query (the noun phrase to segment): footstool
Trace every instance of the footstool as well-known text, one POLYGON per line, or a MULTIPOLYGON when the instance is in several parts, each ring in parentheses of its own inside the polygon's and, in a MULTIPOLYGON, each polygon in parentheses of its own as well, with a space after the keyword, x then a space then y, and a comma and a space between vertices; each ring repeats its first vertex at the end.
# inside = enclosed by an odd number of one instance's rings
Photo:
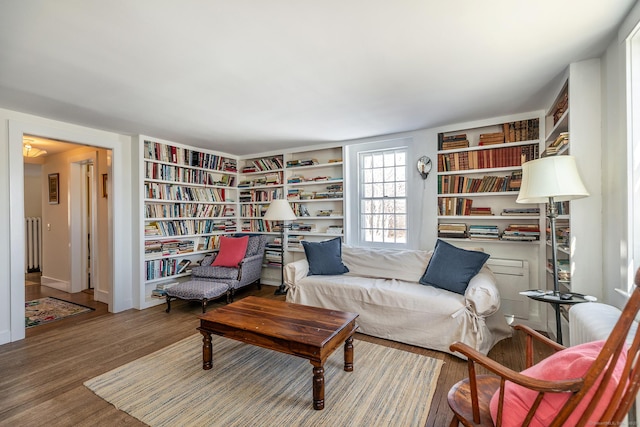
POLYGON ((176 285, 166 289, 166 297, 167 307, 166 312, 169 313, 171 308, 170 304, 172 300, 179 299, 193 301, 201 301, 202 305, 202 312, 205 313, 208 301, 216 299, 226 294, 228 304, 230 301, 231 290, 228 284, 222 282, 208 281, 188 281, 176 285))

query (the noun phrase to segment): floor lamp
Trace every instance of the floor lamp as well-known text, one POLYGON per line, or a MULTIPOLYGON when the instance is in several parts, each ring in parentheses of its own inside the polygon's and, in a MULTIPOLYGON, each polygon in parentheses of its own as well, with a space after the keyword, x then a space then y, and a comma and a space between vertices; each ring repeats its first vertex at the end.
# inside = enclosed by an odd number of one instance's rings
POLYGON ((282 295, 286 294, 286 288, 284 284, 284 249, 285 245, 284 240, 284 234, 285 228, 289 228, 291 226, 284 223, 287 221, 292 221, 297 219, 297 218, 288 201, 283 199, 277 199, 271 201, 263 219, 267 221, 277 221, 281 222, 280 226, 281 248, 281 284, 275 292, 275 295, 282 295))
POLYGON ((553 292, 556 297, 560 295, 559 289, 557 263, 556 223, 557 213, 556 203, 585 197, 589 195, 579 175, 574 157, 569 155, 560 155, 541 158, 524 163, 521 187, 516 202, 521 203, 547 203, 547 215, 550 225, 552 256, 552 271, 554 282, 553 292))

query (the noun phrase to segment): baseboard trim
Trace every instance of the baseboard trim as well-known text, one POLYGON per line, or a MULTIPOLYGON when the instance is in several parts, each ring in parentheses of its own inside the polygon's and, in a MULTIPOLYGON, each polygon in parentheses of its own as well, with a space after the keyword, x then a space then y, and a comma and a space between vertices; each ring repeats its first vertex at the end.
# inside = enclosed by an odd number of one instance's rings
POLYGON ((71 292, 71 284, 67 281, 63 281, 53 278, 46 276, 41 276, 41 285, 67 292, 71 292))

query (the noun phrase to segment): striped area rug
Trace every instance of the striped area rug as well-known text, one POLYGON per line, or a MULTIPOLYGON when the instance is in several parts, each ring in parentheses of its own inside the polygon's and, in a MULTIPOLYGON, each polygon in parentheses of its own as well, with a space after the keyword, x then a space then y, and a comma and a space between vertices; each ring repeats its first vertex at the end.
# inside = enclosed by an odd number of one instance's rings
POLYGON ((325 410, 315 411, 312 407, 312 365, 307 360, 231 340, 213 336, 213 368, 208 371, 202 370, 202 336, 198 334, 85 382, 85 386, 117 408, 151 426, 401 426, 424 426, 442 364, 439 360, 354 339, 354 372, 343 371, 343 348, 336 350, 325 364, 325 410))

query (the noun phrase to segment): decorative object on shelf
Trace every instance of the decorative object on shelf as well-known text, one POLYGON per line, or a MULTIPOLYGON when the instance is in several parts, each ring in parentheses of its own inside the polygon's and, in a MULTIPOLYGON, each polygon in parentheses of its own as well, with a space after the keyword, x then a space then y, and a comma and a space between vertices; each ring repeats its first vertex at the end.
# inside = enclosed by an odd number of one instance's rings
POLYGON ((271 201, 263 219, 267 221, 277 221, 281 222, 280 228, 281 248, 281 284, 275 292, 276 295, 282 295, 286 294, 286 289, 284 285, 284 229, 290 227, 290 224, 286 224, 286 221, 295 221, 297 218, 288 201, 284 199, 276 199, 271 201))
POLYGON ((428 175, 432 168, 432 162, 430 158, 426 156, 422 156, 418 159, 417 164, 417 169, 421 176, 424 181, 428 178, 428 175))
POLYGON ((59 173, 48 174, 48 198, 49 204, 59 204, 59 173))
MULTIPOLYGON (((547 215, 550 224, 552 257, 552 272, 554 283, 553 291, 555 296, 559 295, 558 271, 556 233, 556 221, 557 215, 556 202, 572 200, 587 197, 589 193, 584 186, 577 169, 575 157, 567 155, 540 158, 523 164, 523 172, 522 185, 516 203, 547 203, 547 215)), ((556 324, 560 325, 560 309, 556 308, 556 324)), ((558 336, 558 342, 562 342, 562 337, 558 336)))

